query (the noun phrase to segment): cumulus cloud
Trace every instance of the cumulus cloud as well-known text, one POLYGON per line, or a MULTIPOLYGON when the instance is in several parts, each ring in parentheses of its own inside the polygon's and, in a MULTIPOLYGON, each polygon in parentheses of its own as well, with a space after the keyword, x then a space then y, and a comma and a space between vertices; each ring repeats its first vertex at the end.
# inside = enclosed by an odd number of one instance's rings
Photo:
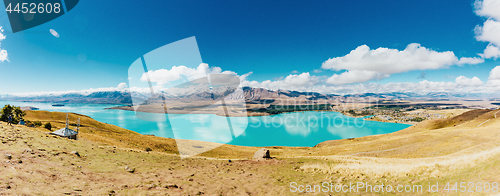
MULTIPOLYGON (((170 89, 169 93, 173 93, 172 89, 173 87, 168 87, 164 85, 175 81, 176 82, 184 82, 191 81, 205 77, 209 76, 209 74, 227 74, 236 76, 240 79, 240 85, 242 81, 246 81, 248 76, 254 72, 250 72, 242 75, 239 75, 235 72, 228 70, 224 71, 219 67, 211 67, 205 63, 201 63, 198 67, 194 68, 190 68, 185 66, 174 66, 170 69, 165 69, 151 70, 146 73, 143 73, 140 79, 141 82, 148 82, 148 78, 151 81, 153 90, 156 92, 161 91, 166 91, 170 89)), ((135 92, 146 93, 150 91, 150 88, 142 87, 130 87, 130 90, 135 92)), ((175 90, 176 93, 179 93, 183 90, 175 90)), ((182 88, 187 91, 191 91, 187 88, 182 88)), ((211 78, 213 83, 214 78, 211 78)))
MULTIPOLYGON (((0 49, 0 61, 5 62, 3 61, 8 61, 8 55, 7 51, 1 48, 0 49)), ((0 26, 0 42, 4 40, 6 37, 3 33, 3 27, 0 26)))
POLYGON ((295 73, 293 74, 300 73, 296 70, 294 70, 290 73, 295 73))
POLYGON ((455 83, 460 86, 479 86, 483 85, 483 83, 480 79, 476 77, 470 78, 468 78, 464 76, 460 76, 455 79, 455 83))
POLYGON ((497 66, 491 70, 490 73, 487 84, 490 86, 500 86, 500 66, 497 66))
POLYGON ((479 16, 486 17, 487 19, 482 26, 477 25, 475 29, 476 39, 479 41, 489 42, 490 43, 481 55, 484 58, 496 58, 500 57, 500 0, 478 0, 474 3, 475 13, 479 16))
POLYGON ((337 74, 330 77, 327 81, 328 84, 337 84, 358 83, 373 80, 378 80, 389 77, 390 74, 401 73, 416 70, 432 70, 446 68, 452 65, 477 64, 484 62, 484 59, 475 57, 465 57, 458 59, 452 51, 439 52, 424 47, 417 43, 411 43, 403 50, 393 49, 381 47, 376 49, 371 49, 366 45, 362 45, 353 50, 348 54, 344 56, 329 59, 322 64, 322 68, 338 71, 347 70, 339 75, 337 74))
MULTIPOLYGON (((156 83, 161 86, 162 85, 167 84, 173 81, 184 79, 192 80, 206 76, 208 68, 208 64, 201 63, 197 68, 189 68, 183 65, 179 66, 174 66, 169 70, 167 69, 151 70, 146 73, 144 73, 140 79, 143 82, 147 82, 148 79, 152 82, 156 83)), ((220 68, 216 70, 220 72, 220 68)))
POLYGON ((484 53, 483 54, 479 54, 484 58, 495 58, 495 59, 500 57, 500 48, 495 46, 494 45, 490 43, 484 51, 484 53))
POLYGON ((489 78, 487 79, 492 80, 500 80, 500 66, 497 66, 491 70, 490 73, 489 78))
POLYGON ((467 64, 472 65, 479 64, 484 62, 484 59, 482 58, 472 57, 474 58, 467 57, 463 57, 456 63, 459 65, 463 65, 467 64))
POLYGON ((476 26, 475 31, 476 35, 476 39, 479 41, 489 42, 492 43, 496 46, 500 46, 500 22, 492 19, 488 19, 488 20, 484 22, 483 26, 476 26))
MULTIPOLYGON (((143 82, 147 82, 149 77, 152 83, 157 83, 158 86, 163 86, 161 85, 167 84, 173 81, 182 80, 193 80, 205 77, 209 74, 228 74, 237 75, 237 73, 230 71, 224 71, 219 67, 209 67, 208 64, 202 63, 196 68, 190 68, 182 65, 180 66, 174 66, 170 69, 165 69, 151 70, 141 76, 140 80, 143 82)), ((240 79, 244 79, 252 73, 248 73, 247 75, 242 75, 244 76, 240 79)))
POLYGON ((292 74, 288 76, 284 79, 284 83, 293 86, 303 86, 312 85, 316 84, 319 80, 317 77, 313 76, 310 75, 309 72, 306 72, 299 75, 296 75, 292 74))
POLYGON ((128 86, 127 85, 126 83, 120 83, 117 87, 117 89, 123 90, 124 89, 128 86))
POLYGON ((366 45, 359 46, 348 54, 342 57, 338 57, 327 60, 322 65, 322 69, 341 70, 364 70, 378 72, 384 74, 389 74, 400 73, 415 70, 419 70, 438 69, 445 68, 459 61, 452 51, 439 52, 423 47, 417 43, 411 43, 404 50, 400 51, 396 49, 391 49, 382 47, 372 50, 366 45))
POLYGON ((253 72, 249 72, 240 76, 239 77, 240 81, 245 81, 248 77, 249 76, 252 74, 253 74, 253 72))
POLYGON ((500 20, 500 1, 498 0, 479 0, 474 3, 475 12, 477 15, 489 18, 494 18, 492 19, 500 20))
POLYGON ((326 80, 326 83, 331 84, 337 84, 335 85, 343 84, 356 83, 360 83, 375 79, 379 79, 378 80, 389 77, 389 74, 384 74, 377 72, 373 71, 361 70, 351 70, 353 71, 348 71, 344 72, 339 75, 335 74, 326 80))

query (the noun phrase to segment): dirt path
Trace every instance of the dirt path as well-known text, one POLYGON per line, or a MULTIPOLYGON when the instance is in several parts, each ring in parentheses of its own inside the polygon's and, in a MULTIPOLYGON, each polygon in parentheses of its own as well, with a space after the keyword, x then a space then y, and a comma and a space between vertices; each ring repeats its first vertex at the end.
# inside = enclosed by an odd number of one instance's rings
MULTIPOLYGON (((477 126, 476 127, 476 128, 482 125, 491 120, 492 119, 489 119, 485 121, 477 126)), ((496 116, 499 111, 500 113, 500 110, 498 111, 494 114, 494 118, 498 118, 496 116)))

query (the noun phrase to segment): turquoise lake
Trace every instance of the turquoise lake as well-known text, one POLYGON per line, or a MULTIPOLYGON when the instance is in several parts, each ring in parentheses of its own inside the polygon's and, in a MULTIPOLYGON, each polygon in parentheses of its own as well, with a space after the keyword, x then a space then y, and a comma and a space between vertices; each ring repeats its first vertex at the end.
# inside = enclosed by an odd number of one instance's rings
POLYGON ((68 104, 62 107, 53 107, 51 103, 18 102, 0 101, 0 107, 8 104, 19 106, 33 106, 41 110, 78 113, 89 116, 98 121, 111 124, 143 134, 150 134, 161 137, 196 140, 246 146, 276 146, 311 147, 328 140, 335 140, 390 133, 404 129, 412 125, 393 123, 388 123, 372 121, 366 121, 362 118, 349 117, 337 112, 302 112, 286 113, 272 116, 240 117, 223 117, 210 114, 150 114, 140 113, 141 118, 137 118, 136 112, 120 110, 104 110, 117 105, 89 104, 68 104), (155 121, 146 121, 141 119, 149 115, 154 119, 160 119, 155 121))

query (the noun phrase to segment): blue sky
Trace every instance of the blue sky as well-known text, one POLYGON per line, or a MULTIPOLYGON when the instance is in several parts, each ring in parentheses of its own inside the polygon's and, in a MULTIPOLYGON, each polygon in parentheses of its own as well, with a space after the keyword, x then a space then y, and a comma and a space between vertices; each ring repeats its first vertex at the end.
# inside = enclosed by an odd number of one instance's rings
POLYGON ((54 20, 29 30, 12 34, 6 12, 0 12, 0 24, 4 29, 5 38, 0 47, 8 52, 8 61, 0 62, 0 94, 51 91, 61 91, 116 87, 119 83, 128 82, 128 68, 138 58, 156 48, 195 35, 203 62, 210 66, 232 71, 240 75, 250 73, 245 84, 273 88, 288 88, 293 90, 316 89, 328 93, 336 93, 353 85, 381 85, 393 83, 418 83, 422 81, 443 82, 455 82, 460 75, 469 78, 476 77, 483 82, 482 86, 489 85, 490 71, 500 64, 496 58, 485 58, 483 63, 458 65, 454 63, 434 69, 410 69, 399 72, 366 72, 373 80, 349 83, 341 82, 329 83, 325 80, 335 74, 339 75, 347 71, 356 72, 348 69, 322 69, 322 64, 330 58, 343 57, 360 46, 367 45, 370 49, 387 48, 402 51, 411 43, 417 43, 426 49, 438 52, 452 51, 458 60, 463 57, 479 57, 490 43, 496 44, 495 38, 488 37, 478 42, 476 26, 481 26, 489 18, 497 19, 494 14, 480 16, 475 12, 474 1, 439 0, 403 1, 398 0, 384 1, 259 1, 149 1, 111 0, 103 1, 88 0, 80 2, 73 10, 54 20), (303 72, 316 79, 311 83, 294 82, 281 86, 266 86, 262 82, 266 80, 287 82, 298 78, 303 72), (56 30, 61 37, 57 38, 50 33, 50 29, 56 30))

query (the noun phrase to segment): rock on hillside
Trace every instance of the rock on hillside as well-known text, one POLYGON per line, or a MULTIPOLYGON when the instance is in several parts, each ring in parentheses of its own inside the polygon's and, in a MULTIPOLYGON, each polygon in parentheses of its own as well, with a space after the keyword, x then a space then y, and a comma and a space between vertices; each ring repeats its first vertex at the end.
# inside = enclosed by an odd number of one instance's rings
POLYGON ((254 154, 253 159, 256 160, 268 159, 272 158, 270 156, 270 151, 268 149, 264 148, 263 148, 259 150, 254 154))

